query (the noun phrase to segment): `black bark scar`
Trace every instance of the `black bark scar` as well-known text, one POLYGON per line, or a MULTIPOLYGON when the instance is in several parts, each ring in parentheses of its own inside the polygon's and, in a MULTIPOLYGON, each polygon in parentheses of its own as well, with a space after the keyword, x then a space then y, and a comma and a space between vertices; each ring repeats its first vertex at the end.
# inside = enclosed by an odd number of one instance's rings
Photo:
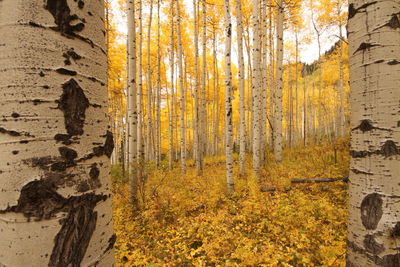
POLYGON ((86 109, 89 107, 89 101, 86 97, 82 89, 79 85, 74 79, 70 79, 69 81, 63 84, 63 93, 59 101, 58 107, 63 111, 64 115, 65 123, 65 127, 69 135, 82 135, 86 109))

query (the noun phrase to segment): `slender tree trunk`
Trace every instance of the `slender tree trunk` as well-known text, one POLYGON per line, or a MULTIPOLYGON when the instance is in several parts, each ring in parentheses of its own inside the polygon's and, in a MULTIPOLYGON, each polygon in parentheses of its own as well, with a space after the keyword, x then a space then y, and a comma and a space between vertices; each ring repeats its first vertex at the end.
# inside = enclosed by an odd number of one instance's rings
POLYGON ((349 215, 347 251, 347 266, 400 266, 399 243, 400 224, 399 220, 400 214, 400 156, 399 113, 400 93, 399 89, 400 79, 400 36, 399 27, 400 1, 384 1, 366 2, 359 0, 351 0, 349 7, 349 55, 351 98, 351 167, 349 189, 350 198, 349 205, 349 215))
POLYGON ((183 72, 183 51, 182 44, 180 14, 180 9, 179 0, 176 0, 177 16, 177 26, 178 48, 178 62, 179 74, 180 96, 180 141, 181 163, 181 167, 182 173, 186 173, 186 141, 185 110, 185 92, 183 72))
POLYGON ((135 4, 133 0, 128 0, 127 4, 128 22, 128 65, 128 99, 129 97, 128 106, 128 115, 129 131, 128 135, 129 151, 128 153, 129 157, 128 161, 129 163, 128 171, 129 169, 130 191, 130 198, 131 204, 137 205, 137 199, 138 184, 136 172, 135 168, 137 160, 137 110, 136 105, 137 97, 136 74, 136 36, 135 13, 135 4))
POLYGON ((231 21, 229 0, 224 0, 224 13, 225 35, 225 138, 226 160, 226 168, 227 186, 228 194, 232 193, 234 189, 233 170, 233 143, 232 141, 233 137, 232 114, 232 84, 231 61, 231 42, 232 26, 231 21))
POLYGON ((205 155, 208 145, 207 139, 208 135, 208 126, 206 122, 207 118, 206 99, 206 86, 207 72, 206 68, 207 64, 207 55, 206 44, 207 40, 206 31, 207 30, 206 25, 207 21, 206 10, 206 0, 202 0, 202 16, 203 20, 202 31, 202 75, 201 98, 200 120, 201 128, 201 133, 205 133, 202 135, 200 135, 200 158, 201 170, 203 170, 203 159, 205 155))
POLYGON ((281 162, 282 158, 282 90, 283 86, 282 77, 283 71, 282 67, 283 63, 283 24, 284 16, 283 1, 279 0, 277 2, 277 52, 276 75, 276 81, 275 104, 275 123, 274 127, 275 132, 274 137, 274 146, 275 158, 276 162, 281 162))
POLYGON ((240 119, 239 126, 239 136, 240 134, 239 141, 240 145, 239 162, 240 175, 244 177, 245 171, 245 167, 246 139, 245 141, 246 135, 245 108, 245 97, 244 70, 245 66, 244 66, 243 43, 243 28, 242 13, 241 0, 236 0, 237 16, 237 36, 239 68, 239 107, 239 121, 240 119))
POLYGON ((307 136, 307 102, 306 85, 306 73, 304 70, 303 79, 303 95, 304 99, 303 104, 303 145, 306 146, 307 136))
POLYGON ((143 73, 142 51, 143 43, 143 33, 142 10, 142 0, 139 0, 139 15, 138 19, 139 23, 139 39, 138 56, 139 60, 138 65, 138 81, 137 104, 138 123, 137 128, 137 162, 138 160, 137 177, 138 181, 141 181, 143 179, 144 157, 144 149, 143 126, 143 119, 144 121, 143 112, 143 81, 142 77, 143 73))
POLYGON ((147 143, 146 150, 146 156, 147 160, 151 160, 153 159, 152 155, 154 154, 151 137, 152 135, 152 96, 151 73, 151 32, 152 16, 153 8, 153 0, 150 0, 150 10, 148 26, 147 37, 147 73, 146 77, 147 85, 147 122, 146 143, 147 143))
POLYGON ((174 157, 174 132, 173 121, 175 116, 174 109, 175 105, 174 82, 174 71, 175 73, 174 62, 175 41, 174 34, 174 0, 171 0, 171 5, 170 9, 171 15, 171 32, 170 41, 171 45, 170 64, 171 89, 171 102, 169 108, 169 168, 172 169, 172 164, 174 157))
POLYGON ((296 144, 300 135, 300 131, 299 130, 300 126, 299 119, 299 108, 298 99, 299 101, 298 94, 298 85, 299 81, 298 71, 299 73, 298 67, 299 63, 298 60, 299 52, 299 48, 298 33, 296 28, 295 39, 295 43, 296 41, 295 48, 295 96, 295 120, 294 135, 294 139, 296 144))
MULTIPOLYGON (((339 45, 339 84, 340 104, 340 135, 341 137, 345 136, 346 132, 346 123, 344 111, 345 107, 343 106, 345 105, 344 98, 344 83, 343 62, 343 45, 342 41, 343 37, 342 30, 342 25, 340 22, 339 27, 339 38, 340 36, 339 45)), ((338 8, 339 12, 338 16, 340 16, 340 9, 338 8)))
POLYGON ((253 30, 253 74, 252 83, 253 105, 253 169, 254 173, 259 180, 260 178, 259 172, 261 160, 260 146, 261 142, 260 124, 261 122, 261 111, 260 113, 261 105, 261 61, 260 30, 259 7, 259 0, 253 0, 252 18, 253 30))
POLYGON ((157 82, 156 103, 156 107, 155 130, 155 155, 156 166, 158 169, 161 155, 161 57, 160 34, 160 0, 157 0, 157 82))
POLYGON ((199 96, 200 94, 199 89, 200 85, 199 78, 199 60, 198 37, 198 9, 197 11, 198 6, 196 0, 193 0, 193 6, 194 28, 194 44, 195 52, 194 73, 195 77, 194 82, 195 82, 194 89, 194 109, 192 113, 194 118, 193 126, 194 130, 194 157, 196 165, 197 175, 202 175, 201 152, 201 136, 203 133, 201 128, 200 113, 199 96))
POLYGON ((2 266, 111 266, 114 260, 112 248, 116 238, 113 234, 111 203, 110 159, 113 149, 113 134, 108 130, 107 101, 107 62, 105 50, 103 1, 95 1, 80 8, 73 1, 42 1, 2 0, 0 4, 0 55, 0 64, 3 68, 0 74, 0 114, 2 114, 0 152, 0 227, 1 231, 0 260, 2 266), (71 25, 69 18, 79 13, 79 23, 71 25), (91 19, 88 13, 97 14, 98 20, 91 19))

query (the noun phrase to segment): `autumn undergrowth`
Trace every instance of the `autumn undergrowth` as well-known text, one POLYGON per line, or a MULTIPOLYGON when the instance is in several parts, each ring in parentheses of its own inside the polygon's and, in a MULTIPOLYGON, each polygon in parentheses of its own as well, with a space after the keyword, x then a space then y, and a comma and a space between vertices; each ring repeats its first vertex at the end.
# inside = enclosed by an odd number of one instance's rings
MULTIPOLYGON (((226 194, 224 156, 206 158, 203 176, 198 177, 192 162, 188 162, 189 166, 186 176, 181 174, 179 167, 169 170, 164 166, 159 170, 151 170, 148 176, 141 211, 134 211, 129 202, 128 185, 122 177, 120 170, 115 165, 113 171, 114 197, 113 209, 115 230, 118 238, 115 247, 117 266, 344 266, 347 208, 347 184, 342 182, 311 184, 290 184, 292 178, 330 178, 348 176, 348 140, 343 139, 331 144, 323 144, 306 148, 300 147, 284 151, 284 161, 279 164, 274 163, 272 154, 267 155, 266 165, 262 171, 261 186, 251 174, 251 156, 246 159, 248 174, 243 177, 235 176, 235 191, 229 198, 226 194), (275 188, 275 191, 260 192, 260 186, 264 188, 275 188)), ((234 173, 238 173, 237 156, 234 173)))

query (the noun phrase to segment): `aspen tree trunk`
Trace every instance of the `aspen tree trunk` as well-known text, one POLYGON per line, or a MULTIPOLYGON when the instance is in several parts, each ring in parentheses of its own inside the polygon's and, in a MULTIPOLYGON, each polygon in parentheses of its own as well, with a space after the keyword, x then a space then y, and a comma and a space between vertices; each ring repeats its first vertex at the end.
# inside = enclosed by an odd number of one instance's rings
POLYGON ((231 61, 231 40, 232 28, 230 12, 230 7, 229 0, 224 0, 224 13, 225 35, 225 138, 226 160, 226 164, 227 186, 228 194, 232 193, 234 189, 233 170, 233 136, 232 113, 232 84, 231 61))
POLYGON ((143 81, 142 76, 143 64, 142 60, 143 34, 142 9, 142 0, 139 0, 139 15, 138 19, 139 23, 139 39, 138 56, 139 60, 138 65, 138 81, 137 104, 137 112, 138 116, 137 133, 137 160, 138 164, 137 173, 137 177, 138 181, 143 180, 144 156, 144 149, 143 126, 143 119, 144 121, 143 112, 143 81))
POLYGON ((200 88, 199 81, 199 60, 198 37, 198 14, 197 10, 198 6, 196 0, 193 0, 193 6, 194 28, 194 42, 195 54, 194 71, 195 79, 194 91, 193 96, 194 94, 194 109, 192 113, 194 118, 193 126, 194 130, 194 157, 196 165, 197 174, 198 176, 202 175, 201 152, 201 136, 203 133, 201 130, 200 112, 199 101, 199 86, 200 88))
POLYGON ((288 147, 291 148, 292 146, 292 139, 293 115, 293 103, 292 80, 291 65, 289 61, 288 63, 288 110, 287 108, 288 114, 288 138, 288 147))
POLYGON ((171 0, 171 5, 170 9, 171 15, 171 33, 170 40, 171 44, 170 65, 171 89, 171 101, 169 111, 169 168, 172 169, 172 163, 174 159, 174 133, 173 120, 175 115, 174 110, 175 103, 174 84, 174 74, 175 70, 174 65, 174 48, 175 50, 174 41, 174 0, 171 0))
POLYGON ((266 127, 267 115, 267 89, 268 85, 267 60, 267 27, 266 19, 267 19, 266 13, 266 9, 267 5, 266 0, 262 0, 261 3, 262 4, 261 11, 261 28, 260 32, 261 38, 261 44, 262 58, 261 56, 262 67, 260 67, 261 76, 260 97, 261 104, 260 105, 261 120, 260 131, 260 151, 261 159, 264 163, 266 157, 267 131, 266 127))
POLYGON ((155 154, 156 166, 158 169, 160 160, 161 154, 161 135, 160 137, 161 131, 160 133, 161 127, 161 110, 160 112, 161 106, 161 60, 160 33, 160 0, 157 0, 157 81, 156 104, 156 114, 155 133, 156 131, 155 138, 156 142, 155 143, 155 154))
POLYGON ((351 0, 349 7, 349 55, 351 98, 352 107, 351 112, 351 166, 349 190, 350 195, 347 252, 347 266, 380 266, 391 267, 400 266, 400 257, 398 249, 400 242, 400 201, 400 145, 400 113, 399 109, 400 97, 399 85, 400 81, 400 36, 399 27, 400 1, 371 1, 351 0))
POLYGON ((261 121, 261 99, 260 101, 261 95, 261 55, 260 36, 261 32, 260 30, 259 7, 259 0, 253 0, 252 18, 253 30, 253 74, 252 82, 253 104, 253 165, 253 169, 254 173, 259 180, 259 171, 261 159, 261 153, 260 149, 261 141, 260 125, 261 121))
POLYGON ((146 156, 147 160, 153 160, 152 155, 154 154, 151 137, 152 135, 152 96, 151 73, 151 67, 150 69, 151 61, 151 32, 152 18, 153 4, 153 0, 150 0, 150 10, 148 26, 147 39, 147 73, 146 77, 147 85, 147 121, 146 144, 146 156))
POLYGON ((275 137, 274 138, 275 131, 274 133, 275 125, 275 90, 276 86, 275 81, 275 53, 273 33, 273 28, 274 30, 273 24, 274 20, 273 19, 273 0, 269 0, 269 9, 268 13, 269 19, 269 32, 268 30, 269 38, 269 45, 270 49, 269 52, 270 64, 270 68, 269 75, 270 79, 269 83, 270 87, 270 98, 269 111, 268 113, 270 117, 271 118, 269 122, 271 139, 271 144, 272 150, 274 149, 275 137))
MULTIPOLYGON (((342 41, 343 37, 342 29, 342 25, 343 24, 339 23, 339 38, 340 36, 339 45, 339 84, 340 104, 340 128, 339 135, 342 137, 346 135, 346 123, 344 111, 345 107, 343 106, 345 105, 344 98, 344 83, 343 62, 343 45, 342 41)), ((338 6, 338 18, 340 15, 340 9, 338 6)))
POLYGON ((299 127, 299 114, 298 95, 298 78, 299 80, 298 71, 298 67, 299 63, 298 60, 299 52, 299 48, 298 33, 296 28, 295 39, 295 86, 295 118, 294 139, 296 143, 298 139, 296 139, 300 136, 299 127))
POLYGON ((245 66, 244 66, 243 43, 243 28, 242 13, 241 0, 236 0, 237 16, 237 36, 238 52, 238 56, 239 64, 238 62, 239 82, 239 118, 240 122, 239 123, 239 140, 240 146, 239 151, 239 163, 240 175, 244 177, 245 171, 245 159, 246 139, 245 141, 246 135, 245 108, 245 97, 244 70, 245 66))
POLYGON ((214 88, 215 92, 216 113, 215 122, 214 134, 213 139, 214 147, 214 151, 213 155, 216 156, 218 153, 218 149, 219 129, 219 84, 218 63, 217 59, 216 36, 216 30, 214 26, 213 31, 213 52, 214 70, 216 83, 216 87, 214 88))
POLYGON ((0 113, 2 117, 0 125, 0 188, 0 227, 1 231, 0 250, 0 266, 113 266, 113 245, 116 238, 113 234, 111 206, 111 189, 109 164, 114 145, 112 134, 108 129, 107 100, 107 72, 104 30, 104 9, 102 1, 76 3, 71 1, 43 1, 1 0, 0 5, 0 65, 3 69, 0 73, 0 113))
POLYGON ((303 79, 303 95, 304 99, 303 104, 303 146, 306 146, 307 136, 307 102, 306 85, 306 73, 304 70, 303 79))
POLYGON ((137 200, 138 182, 135 168, 137 160, 137 107, 136 109, 137 102, 136 69, 136 36, 135 13, 135 4, 133 0, 129 0, 127 3, 128 23, 128 65, 128 95, 129 101, 128 112, 129 134, 128 132, 129 152, 128 151, 129 157, 128 161, 129 163, 128 171, 129 169, 130 191, 130 198, 131 204, 137 205, 137 200))
POLYGON ((281 162, 282 158, 282 93, 283 83, 282 79, 283 69, 282 67, 283 63, 283 22, 284 16, 283 1, 279 0, 277 2, 277 23, 276 27, 277 33, 277 51, 276 74, 276 81, 275 104, 275 114, 274 137, 274 146, 275 158, 276 162, 281 162))
POLYGON ((201 103, 201 112, 200 114, 201 132, 199 132, 204 134, 200 136, 200 159, 201 169, 203 169, 203 159, 206 152, 206 148, 208 147, 208 126, 206 122, 207 117, 206 100, 206 81, 207 77, 206 66, 207 63, 206 58, 207 54, 206 47, 206 43, 207 39, 206 32, 207 28, 206 27, 207 20, 206 11, 206 0, 202 0, 202 16, 203 20, 202 31, 202 70, 201 103))
POLYGON ((180 145, 181 167, 182 173, 186 173, 186 141, 185 110, 185 92, 183 72, 183 51, 182 44, 180 14, 180 9, 179 0, 176 0, 177 16, 177 26, 178 48, 178 61, 179 75, 180 97, 180 145))

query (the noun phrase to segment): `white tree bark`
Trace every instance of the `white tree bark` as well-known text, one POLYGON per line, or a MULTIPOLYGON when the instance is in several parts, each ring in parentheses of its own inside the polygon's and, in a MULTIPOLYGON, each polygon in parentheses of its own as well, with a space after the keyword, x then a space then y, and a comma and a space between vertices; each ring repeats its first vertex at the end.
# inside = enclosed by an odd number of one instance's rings
POLYGON ((198 36, 198 14, 197 10, 198 6, 196 0, 193 0, 193 6, 194 28, 194 47, 195 51, 194 52, 195 56, 194 60, 194 72, 195 78, 194 91, 193 96, 194 94, 194 107, 193 114, 194 120, 193 124, 194 130, 194 157, 196 165, 197 175, 202 175, 201 151, 202 147, 201 142, 203 132, 201 130, 200 110, 199 99, 200 92, 199 91, 200 84, 199 83, 199 59, 198 36))
POLYGON ((182 46, 181 27, 180 7, 179 0, 176 0, 177 16, 177 26, 178 48, 178 64, 179 74, 180 96, 180 145, 181 163, 181 167, 182 173, 186 173, 186 136, 185 113, 185 92, 183 72, 183 50, 182 46))
POLYGON ((371 1, 351 0, 349 7, 349 55, 352 114, 351 119, 351 167, 349 188, 350 192, 347 256, 347 266, 400 266, 399 248, 400 240, 400 175, 400 112, 399 108, 400 98, 400 36, 399 27, 400 1, 371 1))
POLYGON ((283 22, 284 16, 283 1, 279 0, 277 2, 277 38, 277 47, 276 78, 275 103, 275 111, 274 115, 275 120, 274 127, 274 149, 276 163, 282 161, 282 94, 283 82, 282 78, 283 72, 283 22))
POLYGON ((143 43, 143 33, 142 10, 142 0, 139 0, 139 14, 138 18, 139 24, 139 39, 138 56, 139 60, 138 65, 138 79, 137 102, 137 112, 138 116, 137 127, 137 160, 138 164, 137 173, 137 178, 139 182, 142 178, 143 174, 144 156, 144 149, 143 126, 143 81, 142 77, 143 63, 142 51, 143 43))
POLYGON ((225 138, 226 166, 227 186, 228 194, 232 193, 234 189, 233 170, 233 141, 232 143, 233 136, 232 113, 232 84, 231 61, 231 42, 232 28, 230 12, 230 7, 229 0, 224 0, 224 13, 225 35, 225 138))
POLYGON ((128 141, 129 145, 128 160, 129 164, 128 168, 129 172, 130 188, 130 199, 132 204, 137 205, 137 198, 138 184, 135 166, 137 162, 137 99, 136 72, 136 36, 135 13, 135 4, 134 0, 129 0, 127 3, 128 27, 128 37, 127 41, 128 53, 128 65, 127 63, 128 71, 128 108, 128 141))
POLYGON ((155 146, 155 152, 156 168, 157 166, 158 168, 161 157, 161 57, 160 34, 160 0, 157 0, 157 81, 156 104, 156 108, 155 129, 155 133, 156 131, 155 138, 156 139, 155 146))
POLYGON ((0 233, 0 266, 111 266, 113 262, 112 248, 115 241, 112 225, 111 200, 111 188, 109 168, 110 157, 113 149, 113 137, 108 129, 106 60, 104 30, 104 10, 102 1, 82 1, 78 3, 70 1, 43 1, 1 0, 0 5, 0 67, 0 112, 2 119, 0 123, 0 233))
POLYGON ((245 66, 244 66, 243 43, 243 26, 242 13, 241 0, 236 0, 237 26, 237 33, 238 55, 238 60, 239 60, 238 64, 239 86, 239 141, 240 145, 239 152, 239 167, 240 175, 244 176, 245 172, 246 135, 245 107, 245 93, 244 74, 244 70, 245 66))
POLYGON ((259 180, 259 172, 261 161, 261 152, 260 148, 261 142, 261 128, 260 126, 262 118, 261 115, 261 98, 262 100, 261 91, 261 53, 260 34, 261 36, 260 26, 259 9, 260 5, 258 0, 253 0, 252 18, 253 30, 253 60, 252 64, 253 68, 252 88, 253 100, 253 139, 253 169, 254 173, 259 180))
POLYGON ((151 78, 152 80, 151 73, 151 28, 152 22, 153 4, 153 0, 150 0, 150 9, 148 25, 147 34, 147 73, 146 77, 147 87, 147 118, 146 141, 146 156, 148 161, 153 159, 154 152, 151 139, 153 127, 152 128, 153 123, 152 116, 152 87, 151 78))
POLYGON ((174 0, 171 0, 170 14, 171 18, 171 27, 170 46, 171 44, 170 51, 170 66, 171 88, 171 101, 169 111, 169 168, 172 169, 172 165, 174 158, 174 123, 173 123, 175 115, 174 111, 175 109, 175 95, 174 91, 175 91, 174 85, 175 85, 174 81, 174 77, 175 71, 174 65, 175 54, 174 56, 175 49, 174 26, 174 0))
POLYGON ((206 93, 206 88, 207 72, 206 65, 207 63, 206 58, 207 54, 206 45, 207 40, 206 31, 207 30, 206 26, 207 22, 206 9, 206 0, 202 0, 202 17, 203 21, 202 30, 202 83, 201 87, 200 118, 201 128, 200 128, 202 135, 200 135, 200 145, 201 143, 200 150, 201 148, 200 155, 200 159, 201 169, 203 169, 203 159, 206 153, 206 149, 209 145, 208 138, 208 126, 206 121, 207 119, 206 93))

